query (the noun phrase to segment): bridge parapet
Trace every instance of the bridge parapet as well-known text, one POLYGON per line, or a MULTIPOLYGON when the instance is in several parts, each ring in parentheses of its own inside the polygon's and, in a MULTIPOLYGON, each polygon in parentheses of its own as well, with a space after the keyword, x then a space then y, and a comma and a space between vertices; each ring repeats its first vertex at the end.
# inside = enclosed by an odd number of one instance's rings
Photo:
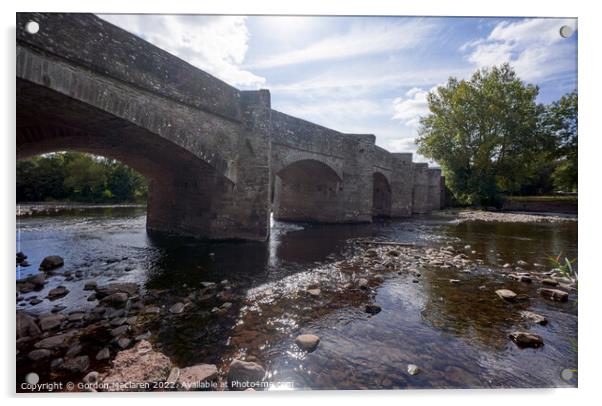
POLYGON ((241 114, 239 102, 240 93, 237 89, 140 38, 91 14, 65 13, 17 13, 17 42, 77 65, 155 94, 159 94, 172 100, 233 120, 241 121, 241 114), (35 34, 30 34, 24 28, 29 21, 36 21, 41 29, 35 34))

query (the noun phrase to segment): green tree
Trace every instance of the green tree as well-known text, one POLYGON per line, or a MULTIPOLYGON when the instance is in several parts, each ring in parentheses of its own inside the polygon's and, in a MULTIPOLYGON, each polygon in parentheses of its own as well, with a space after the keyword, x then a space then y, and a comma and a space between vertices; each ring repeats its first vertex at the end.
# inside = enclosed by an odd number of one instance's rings
POLYGON ((557 101, 546 107, 544 118, 544 123, 545 131, 553 135, 555 140, 555 157, 558 161, 552 176, 555 188, 567 191, 577 191, 578 185, 578 96, 576 90, 563 96, 557 101))
POLYGON ((538 87, 523 83, 509 64, 496 67, 477 70, 469 80, 461 80, 451 77, 446 84, 429 93, 427 100, 430 113, 421 119, 417 143, 421 154, 436 161, 440 164, 448 186, 460 203, 489 205, 498 203, 502 192, 516 193, 541 170, 542 157, 549 151, 549 137, 539 129, 543 106, 537 104, 538 87))
POLYGON ((76 152, 58 152, 35 157, 17 162, 16 195, 18 202, 32 202, 54 200, 102 203, 139 202, 145 201, 147 196, 147 182, 143 176, 120 162, 102 157, 76 152))
POLYGON ((93 157, 87 154, 80 154, 65 166, 68 174, 64 181, 64 185, 75 199, 79 201, 92 202, 103 200, 103 194, 105 190, 105 185, 107 176, 107 172, 103 164, 93 157))

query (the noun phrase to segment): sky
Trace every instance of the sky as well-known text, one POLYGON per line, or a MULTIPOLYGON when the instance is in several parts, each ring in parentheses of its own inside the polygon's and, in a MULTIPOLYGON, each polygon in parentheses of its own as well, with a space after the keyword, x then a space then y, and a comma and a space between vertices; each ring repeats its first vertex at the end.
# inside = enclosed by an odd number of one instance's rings
MULTIPOLYGON (((376 144, 392 152, 416 152, 415 142, 420 117, 429 114, 426 99, 428 92, 445 83, 450 76, 466 80, 478 68, 509 62, 523 81, 540 86, 538 102, 548 103, 577 88, 577 20, 540 18, 379 17, 231 16, 168 15, 99 15, 104 19, 144 39, 241 90, 270 89, 273 109, 346 133, 376 134, 376 144), (570 26, 575 33, 564 39, 559 32, 561 26, 570 26)), ((425 161, 416 155, 414 161, 425 161)))

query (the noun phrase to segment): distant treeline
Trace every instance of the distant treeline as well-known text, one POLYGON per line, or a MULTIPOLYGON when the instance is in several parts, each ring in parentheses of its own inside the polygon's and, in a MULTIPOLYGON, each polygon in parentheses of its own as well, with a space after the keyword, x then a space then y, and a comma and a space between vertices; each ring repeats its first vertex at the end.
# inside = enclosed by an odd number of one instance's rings
POLYGON ((146 179, 136 171, 117 161, 84 153, 70 152, 60 152, 35 157, 17 162, 16 173, 16 198, 18 202, 65 201, 92 203, 129 203, 146 201, 148 187, 146 179))

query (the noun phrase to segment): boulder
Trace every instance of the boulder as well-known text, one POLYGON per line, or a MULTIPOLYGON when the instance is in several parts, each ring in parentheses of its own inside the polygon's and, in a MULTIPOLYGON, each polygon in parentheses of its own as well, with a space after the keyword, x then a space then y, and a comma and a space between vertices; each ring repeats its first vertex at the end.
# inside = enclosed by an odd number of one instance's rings
POLYGON ((69 293, 69 289, 68 289, 64 286, 58 286, 48 292, 48 299, 51 300, 55 300, 59 298, 63 297, 69 293))
POLYGON ((514 332, 509 334, 509 338, 514 342, 515 342, 518 347, 523 348, 538 348, 544 345, 543 339, 539 336, 535 334, 527 332, 514 332))
MULTIPOLYGON (((108 306, 116 307, 120 307, 124 306, 127 302, 128 300, 128 296, 126 293, 122 292, 116 292, 104 297, 100 302, 108 306)), ((97 292, 97 296, 98 298, 98 294, 97 292)))
POLYGON ((32 317, 23 312, 16 312, 16 337, 17 339, 25 337, 38 337, 42 332, 36 323, 36 319, 32 317))
POLYGON ((30 352, 29 351, 28 357, 30 360, 34 362, 49 358, 50 357, 52 353, 50 350, 46 349, 37 349, 30 352))
POLYGON ((63 363, 61 368, 70 372, 79 373, 85 372, 89 367, 89 357, 86 355, 82 355, 77 357, 69 358, 65 359, 63 363))
POLYGON ((544 288, 539 290, 540 295, 545 298, 554 301, 564 302, 568 301, 569 294, 567 292, 557 289, 550 289, 544 288))
POLYGON ((515 263, 520 267, 525 267, 530 265, 526 262, 522 260, 519 260, 515 263))
POLYGON ((50 270, 55 269, 64 265, 64 261, 62 257, 55 255, 51 255, 53 256, 48 256, 44 258, 40 265, 40 270, 46 271, 50 270))
POLYGON ((42 331, 46 331, 58 328, 62 323, 65 319, 65 316, 61 314, 50 314, 48 315, 40 316, 39 321, 40 327, 42 331))
POLYGON ((203 383, 212 381, 216 379, 218 375, 218 370, 215 364, 199 364, 197 365, 185 368, 179 370, 179 375, 176 381, 179 385, 179 389, 184 390, 188 390, 203 389, 203 383))
POLYGON ((500 289, 495 291, 495 292, 501 299, 512 302, 516 300, 517 296, 518 295, 514 292, 508 289, 500 289))
POLYGON ((46 278, 46 274, 41 272, 31 276, 26 279, 29 283, 33 284, 36 288, 40 288, 44 286, 46 278))
POLYGON ((318 344, 320 340, 318 336, 311 334, 303 334, 296 337, 295 342, 301 349, 310 352, 314 351, 318 344))
POLYGON ((109 348, 106 347, 102 349, 96 354, 95 360, 100 361, 105 360, 110 358, 110 352, 109 348))
POLYGON ((369 284, 368 280, 364 278, 360 278, 358 281, 358 285, 360 289, 366 290, 369 289, 369 284))
MULTIPOLYGON (((110 387, 109 391, 120 391, 119 383, 128 382, 145 383, 152 384, 156 382, 164 382, 170 373, 171 367, 171 363, 168 357, 161 353, 154 351, 151 344, 147 340, 142 340, 136 344, 133 348, 119 352, 113 361, 113 367, 106 376, 102 379, 102 383, 110 387)), ((135 390, 138 388, 129 388, 128 390, 135 390)))
POLYGON ((540 282, 545 285, 554 287, 558 286, 559 282, 554 279, 548 278, 540 280, 542 281, 540 282))
POLYGON ((244 390, 251 387, 251 388, 259 386, 263 379, 266 373, 265 369, 260 365, 254 362, 248 362, 235 359, 230 365, 227 379, 230 390, 244 390))
POLYGON ((52 350, 66 346, 66 342, 70 335, 68 334, 60 334, 54 336, 48 337, 34 344, 34 347, 38 349, 48 349, 52 350))
POLYGON ((112 330, 111 329, 111 334, 113 337, 117 337, 129 331, 130 327, 129 325, 124 325, 117 327, 112 330))
POLYGON ((107 296, 117 293, 125 293, 129 297, 134 296, 138 293, 139 289, 138 285, 135 283, 111 283, 105 286, 97 286, 96 290, 97 298, 101 299, 107 296))

